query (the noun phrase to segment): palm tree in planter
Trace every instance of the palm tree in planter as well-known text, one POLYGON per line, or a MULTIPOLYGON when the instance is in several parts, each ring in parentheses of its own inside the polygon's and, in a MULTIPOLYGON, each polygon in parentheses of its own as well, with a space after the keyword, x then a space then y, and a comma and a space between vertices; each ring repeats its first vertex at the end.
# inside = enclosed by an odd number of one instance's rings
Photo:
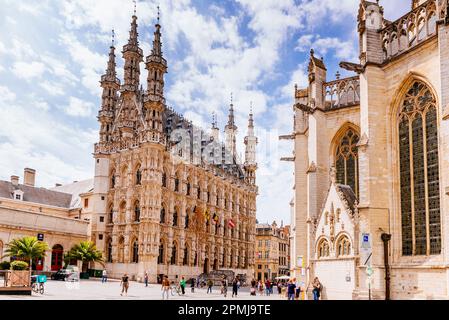
POLYGON ((82 271, 84 274, 87 273, 89 264, 91 262, 100 262, 103 266, 103 261, 102 252, 96 249, 96 247, 94 243, 90 241, 81 241, 81 242, 73 246, 65 256, 65 261, 76 260, 82 262, 82 271))
POLYGON ((7 249, 5 250, 6 254, 4 257, 13 257, 17 258, 21 260, 26 260, 29 264, 29 269, 32 270, 32 260, 40 259, 46 256, 46 251, 49 250, 48 243, 40 241, 35 237, 31 237, 27 236, 25 237, 11 240, 8 244, 6 244, 7 249))

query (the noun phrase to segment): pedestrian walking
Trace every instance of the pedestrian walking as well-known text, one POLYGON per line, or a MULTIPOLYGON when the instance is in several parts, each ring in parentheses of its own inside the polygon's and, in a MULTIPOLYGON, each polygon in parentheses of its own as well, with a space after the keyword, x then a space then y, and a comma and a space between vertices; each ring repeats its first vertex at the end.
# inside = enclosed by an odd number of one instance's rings
POLYGON ((232 283, 232 296, 233 298, 235 294, 235 297, 237 297, 238 291, 238 285, 239 281, 237 277, 235 277, 232 283))
POLYGON ((186 282, 184 277, 182 277, 179 284, 180 284, 181 290, 183 295, 185 295, 185 290, 186 282))
POLYGON ((207 295, 209 292, 212 293, 213 281, 210 279, 208 279, 207 282, 207 295))
POLYGON ((300 297, 301 288, 300 283, 296 278, 293 278, 293 282, 295 283, 296 287, 295 295, 295 299, 297 299, 297 301, 300 297))
POLYGON ((281 295, 282 293, 282 291, 283 283, 280 281, 277 282, 277 286, 278 294, 281 295))
POLYGON ((164 301, 164 295, 168 301, 169 296, 170 286, 170 281, 168 280, 168 276, 164 276, 162 282, 161 288, 162 292, 162 298, 164 301))
POLYGON ((195 279, 193 278, 191 278, 190 285, 192 294, 193 292, 194 294, 195 284, 195 279))
POLYGON ((107 281, 107 273, 106 269, 103 269, 102 274, 102 283, 108 282, 107 281))
POLYGON ((261 297, 263 295, 263 291, 264 289, 263 284, 261 280, 259 280, 258 285, 258 290, 261 297))
POLYGON ((251 288, 250 295, 255 296, 256 296, 256 288, 257 284, 254 278, 251 282, 251 288))
POLYGON ((267 279, 265 283, 265 291, 267 296, 271 295, 270 294, 270 281, 267 279))
POLYGON ((146 287, 148 287, 148 281, 149 277, 147 272, 145 272, 144 277, 145 288, 146 287))
POLYGON ((321 295, 322 285, 319 280, 318 277, 315 277, 312 283, 313 288, 312 292, 313 294, 314 300, 320 300, 321 295))
POLYGON ((222 282, 222 286, 221 290, 223 295, 224 295, 224 298, 228 297, 227 296, 228 285, 228 281, 226 277, 227 276, 223 276, 222 282))
POLYGON ((126 272, 121 279, 120 286, 121 284, 122 290, 121 295, 122 297, 124 293, 126 296, 128 291, 129 285, 129 277, 126 272))
POLYGON ((289 280, 287 287, 288 300, 294 300, 295 294, 296 285, 295 284, 292 280, 289 280))

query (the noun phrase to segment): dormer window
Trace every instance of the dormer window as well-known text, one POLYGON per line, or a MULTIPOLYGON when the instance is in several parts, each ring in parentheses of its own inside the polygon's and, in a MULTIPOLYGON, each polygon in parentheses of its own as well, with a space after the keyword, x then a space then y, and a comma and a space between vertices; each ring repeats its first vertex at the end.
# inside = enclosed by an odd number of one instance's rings
POLYGON ((15 190, 13 195, 13 199, 20 201, 23 201, 23 191, 21 190, 15 190))

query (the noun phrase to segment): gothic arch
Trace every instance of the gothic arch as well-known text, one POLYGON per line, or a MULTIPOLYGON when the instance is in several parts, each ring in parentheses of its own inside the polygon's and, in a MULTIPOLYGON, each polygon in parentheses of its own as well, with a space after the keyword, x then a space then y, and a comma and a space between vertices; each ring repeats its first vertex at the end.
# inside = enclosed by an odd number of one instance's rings
POLYGON ((316 244, 316 256, 318 259, 322 258, 326 258, 330 256, 330 247, 331 249, 330 240, 325 236, 321 236, 317 239, 316 244))
POLYGON ((392 183, 393 191, 393 198, 398 200, 394 202, 394 216, 396 235, 393 239, 393 244, 401 249, 401 256, 425 256, 441 254, 442 242, 441 217, 442 191, 439 177, 441 168, 440 133, 440 110, 438 96, 431 83, 422 75, 415 73, 410 73, 399 86, 391 105, 389 114, 391 122, 391 155, 394 179, 392 183))
POLYGON ((350 236, 347 232, 341 232, 336 236, 335 247, 335 251, 336 257, 345 256, 349 256, 353 254, 354 246, 353 248, 353 243, 350 236))

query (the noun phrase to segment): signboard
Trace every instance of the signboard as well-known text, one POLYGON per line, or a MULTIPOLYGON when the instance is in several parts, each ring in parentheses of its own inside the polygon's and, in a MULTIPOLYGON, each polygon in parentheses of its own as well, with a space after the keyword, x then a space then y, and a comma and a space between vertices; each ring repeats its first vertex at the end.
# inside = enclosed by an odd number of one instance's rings
POLYGON ((372 246, 372 238, 370 234, 368 233, 362 233, 360 236, 360 256, 362 265, 367 266, 371 266, 372 246))
POLYGON ((371 247, 371 243, 370 238, 371 238, 369 233, 363 233, 362 236, 362 242, 361 247, 364 249, 370 249, 371 247))
POLYGON ((366 272, 366 273, 370 278, 373 273, 373 269, 371 267, 367 267, 366 272))
POLYGON ((37 237, 38 241, 43 241, 44 239, 44 234, 40 233, 38 233, 37 237))

